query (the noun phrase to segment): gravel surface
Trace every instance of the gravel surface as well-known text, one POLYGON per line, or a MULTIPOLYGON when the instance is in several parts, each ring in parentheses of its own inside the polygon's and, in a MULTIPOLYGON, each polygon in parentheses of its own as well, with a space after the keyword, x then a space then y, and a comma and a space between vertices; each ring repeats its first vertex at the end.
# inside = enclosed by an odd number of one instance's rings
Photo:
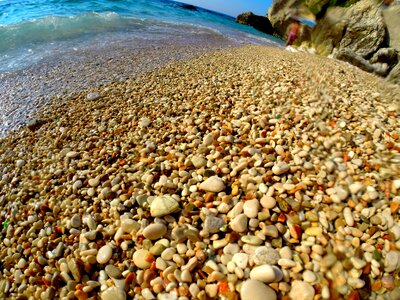
POLYGON ((400 299, 400 224, 399 217, 400 195, 400 88, 341 62, 301 53, 293 53, 263 46, 247 46, 207 54, 187 61, 178 62, 124 81, 105 84, 75 93, 63 94, 41 109, 34 122, 0 140, 0 216, 2 224, 0 298, 47 299, 61 298, 96 299, 225 299, 400 299))

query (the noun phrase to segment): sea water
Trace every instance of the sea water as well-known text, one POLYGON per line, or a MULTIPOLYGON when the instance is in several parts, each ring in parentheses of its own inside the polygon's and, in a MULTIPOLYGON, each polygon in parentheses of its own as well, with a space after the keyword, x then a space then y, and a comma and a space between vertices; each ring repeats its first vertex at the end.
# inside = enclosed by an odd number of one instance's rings
POLYGON ((165 41, 180 43, 194 43, 210 39, 220 39, 226 43, 237 44, 243 43, 252 44, 279 44, 280 40, 257 31, 250 27, 236 23, 233 17, 199 8, 192 10, 188 9, 181 3, 168 0, 0 0, 0 71, 21 69, 55 54, 61 54, 66 51, 105 47, 109 44, 124 43, 128 41, 138 47, 147 43, 162 45, 165 41))

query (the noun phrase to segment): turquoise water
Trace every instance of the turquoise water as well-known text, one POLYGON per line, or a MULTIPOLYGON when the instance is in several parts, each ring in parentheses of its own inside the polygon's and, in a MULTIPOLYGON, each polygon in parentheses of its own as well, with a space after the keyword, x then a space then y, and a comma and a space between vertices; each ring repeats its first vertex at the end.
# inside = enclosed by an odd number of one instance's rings
POLYGON ((197 39, 219 39, 232 44, 270 44, 281 43, 276 38, 259 32, 249 27, 235 23, 232 17, 199 8, 195 10, 190 10, 183 8, 181 3, 167 0, 92 0, 88 1, 74 0, 0 0, 0 71, 22 68, 57 53, 61 54, 67 49, 77 50, 103 47, 108 43, 123 43, 126 39, 140 47, 145 41, 161 46, 167 39, 171 43, 175 38, 178 43, 195 43, 197 39))

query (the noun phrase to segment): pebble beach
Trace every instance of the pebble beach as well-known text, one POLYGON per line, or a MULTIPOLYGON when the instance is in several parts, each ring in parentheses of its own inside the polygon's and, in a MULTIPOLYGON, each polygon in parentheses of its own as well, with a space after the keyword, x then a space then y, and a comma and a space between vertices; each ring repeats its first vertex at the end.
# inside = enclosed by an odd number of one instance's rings
POLYGON ((85 87, 78 91, 59 95, 39 110, 32 122, 0 139, 0 218, 1 224, 0 257, 0 299, 101 299, 108 300, 139 299, 185 300, 190 299, 269 300, 366 299, 389 300, 400 299, 400 121, 400 88, 342 62, 303 53, 294 53, 266 46, 245 46, 211 52, 144 72, 127 79, 85 87))

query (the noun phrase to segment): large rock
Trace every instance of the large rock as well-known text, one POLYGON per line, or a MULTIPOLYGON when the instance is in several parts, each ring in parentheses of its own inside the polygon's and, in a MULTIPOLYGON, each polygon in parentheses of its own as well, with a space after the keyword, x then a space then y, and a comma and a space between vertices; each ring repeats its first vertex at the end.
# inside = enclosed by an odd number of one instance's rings
POLYGON ((345 61, 367 72, 374 73, 380 76, 386 76, 388 72, 388 68, 387 64, 378 63, 372 64, 368 61, 362 57, 351 50, 349 49, 341 49, 343 50, 339 50, 335 55, 335 58, 340 60, 345 61))
POLYGON ((373 64, 376 63, 384 63, 388 64, 389 68, 391 68, 395 66, 399 61, 398 55, 399 55, 397 50, 393 48, 382 48, 377 51, 369 61, 373 64))
POLYGON ((348 23, 344 34, 339 46, 339 49, 349 49, 353 51, 357 54, 365 58, 377 51, 378 49, 383 43, 385 39, 386 29, 382 13, 382 9, 379 2, 372 0, 363 0, 356 3, 347 9, 346 13, 343 17, 348 23))
POLYGON ((332 53, 333 50, 338 47, 342 39, 345 32, 345 29, 348 23, 346 19, 343 18, 344 13, 345 15, 346 8, 340 7, 330 7, 326 12, 325 16, 319 20, 317 24, 313 29, 311 35, 311 46, 316 49, 317 53, 326 56, 332 53))
POLYGON ((260 31, 271 35, 275 32, 270 22, 267 17, 261 16, 256 15, 251 12, 246 12, 237 16, 236 21, 238 23, 251 26, 260 31))
POLYGON ((386 79, 390 82, 392 83, 399 84, 400 86, 400 62, 391 70, 386 79))
POLYGON ((383 15, 389 36, 389 45, 391 48, 395 48, 396 50, 400 51, 400 21, 399 23, 400 17, 400 7, 398 4, 397 6, 393 6, 385 9, 383 11, 383 15))
POLYGON ((382 9, 377 1, 371 0, 362 0, 349 7, 329 7, 324 15, 318 22, 317 26, 312 30, 311 37, 311 46, 315 48, 320 55, 329 55, 335 49, 341 50, 348 49, 361 57, 366 58, 370 56, 380 48, 385 42, 386 33, 384 20, 382 14, 382 9))

